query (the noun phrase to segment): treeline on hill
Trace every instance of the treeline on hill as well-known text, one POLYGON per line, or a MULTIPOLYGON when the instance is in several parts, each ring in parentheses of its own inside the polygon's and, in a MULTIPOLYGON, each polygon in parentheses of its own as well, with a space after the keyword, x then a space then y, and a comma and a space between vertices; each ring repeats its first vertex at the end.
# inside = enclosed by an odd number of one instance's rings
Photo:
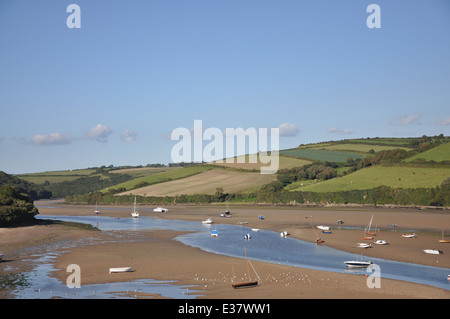
POLYGON ((34 216, 39 213, 37 209, 33 203, 33 199, 28 195, 20 192, 16 189, 10 186, 6 185, 2 185, 0 188, 0 227, 5 227, 17 225, 27 223, 34 221, 34 216))
POLYGON ((0 170, 0 185, 7 185, 12 187, 16 189, 19 193, 23 193, 29 195, 33 200, 42 199, 47 199, 52 197, 52 192, 44 187, 31 183, 27 181, 6 173, 0 170))
POLYGON ((97 191, 132 179, 132 176, 125 174, 110 173, 99 168, 95 174, 81 177, 71 181, 66 181, 44 185, 46 188, 52 192, 54 198, 63 197, 71 195, 75 195, 84 194, 97 191))

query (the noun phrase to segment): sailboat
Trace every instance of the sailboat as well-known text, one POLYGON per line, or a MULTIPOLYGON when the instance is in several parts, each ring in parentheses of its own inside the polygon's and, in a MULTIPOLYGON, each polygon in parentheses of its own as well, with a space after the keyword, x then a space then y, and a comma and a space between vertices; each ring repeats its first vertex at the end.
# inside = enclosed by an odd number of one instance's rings
POLYGON ((139 217, 139 214, 136 210, 136 196, 134 200, 134 205, 133 212, 131 214, 132 217, 135 218, 139 217))
POLYGON ((442 228, 442 238, 440 241, 439 239, 439 243, 450 243, 450 240, 444 240, 444 231, 442 228))
POLYGON ((311 220, 310 222, 311 226, 314 232, 316 239, 316 243, 319 244, 324 243, 324 240, 323 240, 317 236, 317 234, 314 227, 313 226, 311 220))
POLYGON ((96 214, 100 214, 99 210, 97 208, 97 203, 96 201, 96 205, 94 213, 96 214))
POLYGON ((235 283, 234 278, 235 280, 234 269, 232 266, 233 274, 233 281, 232 286, 234 289, 241 288, 248 288, 258 286, 258 280, 252 281, 250 277, 250 273, 249 264, 251 265, 253 270, 258 278, 260 278, 259 277, 254 268, 251 264, 247 257, 245 246, 244 244, 244 249, 247 266, 247 271, 249 279, 249 281, 240 283, 235 283))
POLYGON ((376 236, 376 233, 372 232, 370 232, 370 230, 373 218, 373 213, 370 221, 370 222, 366 231, 365 234, 373 236, 376 236))

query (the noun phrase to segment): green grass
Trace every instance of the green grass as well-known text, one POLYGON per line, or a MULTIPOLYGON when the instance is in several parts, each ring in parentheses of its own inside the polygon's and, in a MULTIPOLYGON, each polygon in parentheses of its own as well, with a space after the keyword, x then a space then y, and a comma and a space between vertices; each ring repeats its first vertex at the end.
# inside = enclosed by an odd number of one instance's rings
POLYGON ((180 179, 200 173, 212 169, 212 166, 202 165, 194 166, 182 167, 158 173, 149 175, 131 180, 123 183, 117 184, 101 191, 105 192, 109 189, 117 189, 122 188, 125 190, 131 190, 140 187, 139 185, 150 185, 163 182, 180 179))
MULTIPOLYGON (((290 187, 289 190, 294 191, 329 192, 343 191, 361 189, 371 189, 383 185, 395 188, 426 188, 439 186, 445 180, 450 176, 450 168, 428 168, 406 167, 394 167, 376 166, 362 169, 348 175, 325 181, 317 182, 306 185, 307 182, 303 182, 305 186, 294 188, 290 187)), ((297 187, 302 182, 297 182, 297 187)))
POLYGON ((344 151, 362 153, 368 153, 371 149, 375 152, 380 152, 378 151, 397 149, 397 148, 404 149, 408 151, 412 149, 410 148, 403 147, 384 145, 379 145, 356 143, 355 144, 349 143, 341 143, 343 144, 338 144, 319 146, 318 146, 313 149, 320 149, 331 150, 344 151))
POLYGON ((72 181, 76 179, 81 177, 90 175, 96 171, 96 169, 78 169, 76 170, 52 171, 18 175, 18 177, 27 181, 37 184, 44 184, 47 180, 50 184, 57 183, 67 181, 72 181))
POLYGON ((182 167, 141 167, 137 168, 127 168, 109 171, 110 173, 115 174, 126 174, 131 176, 134 178, 139 178, 147 176, 164 172, 176 169, 180 169, 182 167))
POLYGON ((425 159, 426 161, 430 161, 432 160, 436 162, 442 162, 440 161, 450 160, 450 142, 447 142, 447 143, 439 145, 424 152, 415 155, 411 157, 406 159, 405 162, 409 162, 414 160, 415 159, 425 159))
POLYGON ((280 151, 280 155, 284 155, 311 160, 321 161, 338 162, 346 162, 348 158, 359 159, 363 159, 364 155, 353 152, 335 151, 331 150, 311 149, 303 149, 296 149, 284 150, 280 151))

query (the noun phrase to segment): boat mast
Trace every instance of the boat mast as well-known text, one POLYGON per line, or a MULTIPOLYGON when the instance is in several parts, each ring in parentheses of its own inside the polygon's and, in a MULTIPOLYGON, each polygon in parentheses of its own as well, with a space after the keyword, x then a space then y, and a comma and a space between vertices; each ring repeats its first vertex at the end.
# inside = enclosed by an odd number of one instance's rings
POLYGON ((244 250, 246 259, 247 267, 248 272, 249 282, 251 282, 250 272, 249 268, 249 264, 246 252, 245 244, 244 246, 244 250))

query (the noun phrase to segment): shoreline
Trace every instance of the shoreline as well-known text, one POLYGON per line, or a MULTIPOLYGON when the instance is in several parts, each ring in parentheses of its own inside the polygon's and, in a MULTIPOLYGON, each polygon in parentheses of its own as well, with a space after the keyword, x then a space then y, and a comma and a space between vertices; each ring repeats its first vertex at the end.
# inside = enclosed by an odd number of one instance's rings
MULTIPOLYGON (((450 291, 423 285, 382 278, 382 289, 368 289, 365 276, 330 272, 252 261, 262 281, 261 285, 256 288, 237 290, 231 289, 231 270, 233 266, 238 273, 246 274, 246 269, 242 259, 209 253, 183 244, 173 239, 179 234, 173 231, 139 231, 141 238, 135 242, 113 243, 100 243, 83 247, 76 247, 58 256, 54 276, 64 282, 67 275, 65 268, 68 264, 77 263, 83 268, 83 284, 139 279, 174 280, 183 285, 194 285, 204 292, 201 298, 212 299, 232 298, 290 299, 305 298, 309 299, 410 298, 427 298, 450 299, 450 291), (112 276, 106 273, 109 267, 115 267, 114 262, 119 259, 131 263, 136 271, 112 276)), ((394 218, 401 229, 420 226, 419 237, 414 239, 401 238, 399 233, 382 229, 376 239, 389 239, 391 245, 364 250, 365 256, 426 264, 450 269, 450 244, 441 244, 445 254, 433 256, 418 252, 420 246, 427 246, 439 239, 435 225, 447 225, 450 215, 446 212, 429 212, 410 210, 313 208, 252 206, 231 206, 231 218, 218 217, 224 209, 224 205, 204 205, 200 206, 182 205, 168 205, 169 213, 153 213, 154 205, 140 205, 136 208, 144 216, 183 220, 200 221, 210 217, 217 223, 230 224, 246 221, 246 226, 277 231, 288 231, 291 237, 309 241, 315 240, 310 221, 315 225, 336 223, 341 218, 346 226, 363 226, 369 222, 370 216, 374 213, 374 222, 384 223, 394 218), (265 215, 265 220, 257 220, 258 215, 265 215)), ((89 205, 71 205, 40 201, 37 205, 41 215, 93 215, 94 208, 89 205)), ((332 234, 324 235, 325 245, 345 251, 360 252, 349 245, 359 240, 361 232, 353 229, 332 229, 332 234)), ((133 205, 99 205, 101 216, 128 218, 133 205)), ((60 230, 59 236, 86 236, 86 231, 74 230, 68 232, 60 230)), ((89 232, 100 240, 108 237, 107 232, 89 232)), ((159 296, 146 296, 154 299, 159 296)), ((58 235, 52 235, 57 241, 58 235)), ((0 232, 0 249, 2 241, 0 232)))

